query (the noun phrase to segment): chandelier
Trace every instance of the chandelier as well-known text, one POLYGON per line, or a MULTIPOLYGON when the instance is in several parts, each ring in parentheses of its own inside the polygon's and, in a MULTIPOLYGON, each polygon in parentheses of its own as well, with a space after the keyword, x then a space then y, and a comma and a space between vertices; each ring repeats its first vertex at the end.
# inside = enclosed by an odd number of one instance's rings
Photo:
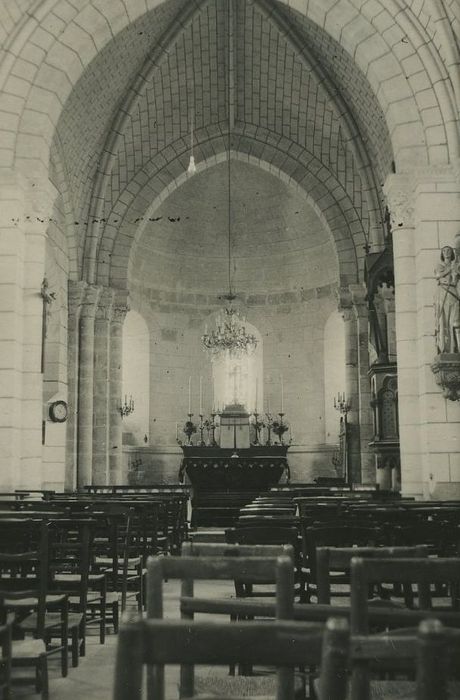
POLYGON ((236 296, 230 293, 223 297, 228 300, 229 304, 219 312, 216 321, 216 327, 209 333, 205 332, 201 339, 205 349, 213 355, 218 355, 219 353, 228 352, 234 356, 239 356, 245 354, 251 354, 256 348, 258 341, 255 335, 247 332, 239 312, 232 304, 236 296))
MULTIPOLYGON (((231 141, 232 119, 230 113, 230 107, 232 103, 231 92, 231 71, 232 59, 229 41, 228 68, 227 84, 229 112, 228 119, 229 126, 228 131, 228 171, 228 202, 227 206, 228 218, 227 234, 228 238, 228 293, 221 296, 227 303, 217 316, 215 329, 208 333, 206 328, 204 334, 201 339, 204 349, 214 356, 227 352, 234 356, 240 356, 244 354, 249 354, 255 351, 258 341, 255 335, 247 332, 244 323, 244 319, 233 303, 236 298, 232 285, 232 261, 231 257, 232 243, 231 196, 231 141)), ((193 130, 191 140, 191 154, 188 173, 194 172, 195 165, 193 155, 193 130)), ((230 27, 231 4, 229 1, 228 7, 230 27)), ((193 126, 193 116, 190 122, 193 126)))

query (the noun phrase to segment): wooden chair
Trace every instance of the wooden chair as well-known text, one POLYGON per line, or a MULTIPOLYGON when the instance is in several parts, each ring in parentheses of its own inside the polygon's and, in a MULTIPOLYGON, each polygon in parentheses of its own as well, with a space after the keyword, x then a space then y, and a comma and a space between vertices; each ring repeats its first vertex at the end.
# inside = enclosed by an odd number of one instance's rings
MULTIPOLYGON (((68 628, 71 641, 71 655, 73 668, 79 665, 79 656, 84 656, 86 647, 87 614, 90 561, 91 557, 92 529, 95 523, 87 518, 68 518, 54 522, 51 529, 54 536, 50 549, 50 573, 51 577, 50 586, 54 592, 65 594, 69 601, 68 628)), ((49 615, 50 637, 54 636, 58 627, 58 621, 54 614, 55 625, 53 630, 52 623, 53 616, 49 615)), ((28 620, 24 621, 23 628, 28 622, 29 628, 36 621, 33 615, 28 620)), ((99 627, 105 629, 105 621, 102 615, 99 627)), ((100 638, 103 643, 103 636, 100 628, 100 638)))
POLYGON ((385 652, 385 647, 396 644, 400 649, 395 666, 399 670, 405 657, 414 658, 413 650, 404 654, 404 636, 413 638, 415 634, 414 626, 420 622, 420 618, 427 617, 437 618, 449 626, 460 627, 460 613, 455 609, 457 600, 446 600, 447 604, 441 607, 432 607, 431 585, 435 584, 456 585, 460 582, 460 558, 441 559, 421 558, 413 558, 387 559, 383 558, 367 559, 356 557, 351 561, 351 629, 353 637, 352 650, 353 663, 352 682, 352 700, 367 700, 370 696, 370 673, 369 658, 376 660, 383 668, 388 669, 388 656, 385 652), (392 582, 415 584, 418 590, 418 610, 408 610, 389 609, 385 611, 385 625, 390 631, 389 641, 379 634, 370 635, 370 608, 368 598, 369 584, 392 582), (373 654, 362 657, 362 649, 370 646, 373 654), (400 642, 392 642, 393 638, 401 638, 400 642), (383 652, 378 651, 383 644, 383 652))
MULTIPOLYGON (((147 696, 151 700, 165 700, 165 686, 163 674, 156 671, 168 664, 184 664, 189 667, 195 664, 219 665, 244 663, 290 667, 310 665, 321 665, 319 700, 346 700, 346 671, 348 651, 348 626, 346 621, 331 619, 325 627, 307 627, 301 623, 289 622, 251 622, 226 624, 141 619, 121 625, 118 644, 113 700, 142 700, 143 666, 151 667, 151 681, 147 696)), ((277 700, 294 700, 294 685, 284 676, 280 676, 277 691, 277 700)), ((181 680, 180 697, 189 698, 194 696, 193 675, 181 680)))
MULTIPOLYGON (((290 545, 256 545, 186 542, 182 546, 182 556, 213 557, 230 557, 235 558, 258 557, 274 558, 287 555, 294 563, 294 548, 290 545)), ((190 613, 201 612, 211 604, 214 608, 214 612, 218 610, 220 604, 222 612, 226 609, 230 599, 211 600, 194 597, 186 600, 182 599, 181 603, 182 609, 190 613)), ((235 580, 235 592, 238 597, 246 597, 252 593, 252 582, 247 579, 243 580, 235 580)), ((253 612, 258 608, 252 608, 252 612, 244 611, 243 618, 258 616, 253 612)), ((230 611, 231 619, 236 619, 234 611, 230 611)), ((275 607, 273 607, 273 617, 275 617, 275 607)))
POLYGON ((273 522, 262 526, 238 525, 237 527, 228 529, 225 532, 226 541, 230 544, 251 545, 288 545, 292 546, 294 553, 295 581, 296 594, 302 601, 305 596, 305 580, 302 568, 300 541, 297 528, 292 526, 282 526, 273 522))
POLYGON ((0 529, 1 548, 0 557, 0 606, 6 615, 10 610, 15 614, 15 629, 24 637, 24 632, 20 623, 32 613, 36 616, 32 631, 32 638, 14 640, 12 646, 12 667, 33 667, 36 691, 41 693, 43 698, 48 698, 48 671, 47 656, 53 653, 59 653, 61 657, 61 674, 67 676, 68 605, 66 596, 48 594, 48 545, 49 525, 43 521, 37 522, 24 519, 14 519, 2 521, 0 529), (59 615, 59 630, 60 644, 53 647, 49 645, 49 631, 47 623, 54 609, 59 615))
POLYGON ((350 642, 350 656, 352 663, 373 663, 377 659, 388 667, 395 665, 415 668, 414 678, 410 681, 384 681, 374 684, 357 686, 352 684, 350 700, 393 700, 445 700, 456 698, 460 696, 459 667, 458 660, 460 653, 460 631, 445 627, 435 618, 421 620, 417 629, 409 631, 405 635, 390 633, 380 636, 353 635, 350 642))
MULTIPOLYGON (((194 599, 194 582, 200 580, 250 580, 259 583, 276 583, 276 618, 281 619, 292 619, 294 588, 294 577, 292 556, 272 557, 212 557, 183 556, 154 558, 149 559, 147 569, 147 618, 158 618, 163 617, 163 580, 181 579, 181 615, 183 619, 193 620, 195 612, 219 614, 229 614, 235 618, 239 615, 247 615, 247 610, 238 606, 238 598, 228 602, 234 603, 230 609, 220 599, 216 601, 201 599, 197 608, 194 599)), ((187 685, 192 682, 189 678, 193 673, 193 668, 184 666, 181 670, 182 681, 187 685)), ((250 666, 246 665, 242 667, 243 673, 250 673, 250 666)), ((162 673, 159 669, 157 673, 162 673)))
POLYGON ((0 662, 0 697, 4 700, 10 700, 11 696, 11 679, 12 657, 12 626, 14 619, 14 615, 4 615, 5 618, 3 622, 0 626, 0 647, 1 651, 0 662))
MULTIPOLYGON (((400 558, 427 557, 431 551, 430 547, 421 545, 417 547, 318 547, 316 551, 316 566, 317 600, 319 604, 331 604, 331 594, 350 596, 349 585, 347 591, 334 591, 334 586, 337 582, 333 575, 339 571, 339 585, 343 588, 344 581, 350 576, 350 568, 353 557, 376 558, 400 558)), ((412 606, 413 602, 412 592, 409 587, 405 592, 404 599, 408 606, 412 606)))
MULTIPOLYGON (((308 600, 316 591, 317 580, 316 569, 316 549, 321 546, 338 547, 367 546, 376 546, 380 540, 381 532, 371 527, 348 526, 344 525, 340 527, 329 524, 321 526, 312 526, 301 522, 302 545, 302 557, 303 567, 307 570, 306 577, 306 596, 308 600)), ((336 583, 348 582, 348 576, 343 576, 341 582, 336 576, 336 583)))

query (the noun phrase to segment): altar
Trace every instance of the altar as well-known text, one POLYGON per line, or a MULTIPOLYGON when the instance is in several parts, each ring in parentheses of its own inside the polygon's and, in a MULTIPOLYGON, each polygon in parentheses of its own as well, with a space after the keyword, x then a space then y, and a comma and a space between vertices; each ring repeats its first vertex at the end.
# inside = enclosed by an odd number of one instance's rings
POLYGON ((283 419, 283 414, 279 414, 282 420, 264 423, 256 411, 251 416, 242 404, 235 402, 227 405, 221 413, 213 412, 210 420, 203 421, 203 416, 200 410, 200 424, 194 425, 191 414, 183 429, 188 438, 184 445, 180 442, 183 454, 179 471, 179 480, 182 484, 187 476, 192 486, 192 526, 231 526, 241 507, 250 502, 260 493, 276 485, 284 474, 288 482, 290 477, 287 457, 288 445, 283 443, 283 435, 286 429, 283 419), (266 440, 262 435, 262 427, 267 427, 266 440), (192 437, 195 433, 199 436, 194 445, 192 437), (272 435, 278 440, 272 442, 272 435))
POLYGON ((191 527, 211 526, 230 527, 238 516, 240 508, 253 501, 258 494, 277 484, 284 474, 288 482, 290 475, 287 457, 288 445, 259 446, 236 449, 216 447, 182 446, 183 456, 179 472, 179 480, 183 483, 186 474, 192 486, 192 512, 191 527))
POLYGON ((284 473, 289 481, 289 467, 287 459, 288 445, 272 445, 270 446, 254 446, 239 449, 218 447, 182 446, 183 454, 179 472, 179 480, 182 484, 186 473, 194 489, 210 491, 264 491, 277 484, 284 473))

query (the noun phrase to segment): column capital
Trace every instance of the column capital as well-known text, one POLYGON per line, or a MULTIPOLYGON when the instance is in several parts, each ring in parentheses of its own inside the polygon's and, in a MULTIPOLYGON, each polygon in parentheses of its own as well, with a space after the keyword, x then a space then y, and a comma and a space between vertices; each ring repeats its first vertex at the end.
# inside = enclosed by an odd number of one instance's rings
POLYGON ((87 283, 83 281, 68 280, 68 316, 76 316, 79 311, 84 297, 87 283))
POLYGON ((414 228, 415 224, 414 216, 415 206, 414 198, 415 196, 415 184, 414 173, 406 173, 402 174, 392 174, 387 177, 383 189, 387 199, 391 222, 393 230, 400 228, 414 228))
POLYGON ((103 287, 100 296, 98 300, 98 304, 96 314, 96 319, 110 321, 112 318, 114 300, 115 294, 115 290, 109 287, 103 287))
POLYGON ((81 318, 95 318, 98 306, 99 298, 102 291, 102 287, 97 285, 87 285, 84 297, 82 301, 81 314, 81 318))
POLYGON ((361 284, 349 284, 349 290, 350 294, 352 303, 354 307, 361 305, 367 306, 367 290, 365 286, 361 284))
POLYGON ((338 301, 338 309, 343 313, 345 321, 350 319, 354 313, 356 316, 360 314, 367 313, 367 290, 365 286, 360 284, 351 284, 346 287, 339 287, 336 293, 338 301))
POLYGON ((130 309, 129 300, 129 292, 126 290, 114 290, 114 296, 112 312, 112 323, 116 323, 123 324, 127 313, 130 309))
POLYGON ((449 182, 458 184, 460 189, 460 159, 456 159, 448 164, 438 164, 422 165, 401 173, 390 174, 384 183, 383 190, 387 199, 393 230, 400 228, 415 228, 415 200, 418 188, 430 183, 436 184, 449 182))
POLYGON ((337 300, 338 310, 341 312, 352 308, 352 299, 349 287, 345 286, 343 287, 337 287, 335 291, 335 295, 337 300))

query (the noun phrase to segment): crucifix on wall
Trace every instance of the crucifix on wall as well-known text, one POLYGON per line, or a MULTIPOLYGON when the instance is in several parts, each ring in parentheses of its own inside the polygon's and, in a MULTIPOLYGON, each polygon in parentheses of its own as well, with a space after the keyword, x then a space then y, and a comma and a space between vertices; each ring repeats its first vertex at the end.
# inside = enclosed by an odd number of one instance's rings
POLYGON ((56 298, 56 293, 49 290, 49 284, 47 279, 45 276, 41 284, 42 309, 42 337, 41 360, 41 372, 44 373, 45 359, 45 344, 47 333, 47 324, 50 311, 49 310, 51 305, 56 298))

